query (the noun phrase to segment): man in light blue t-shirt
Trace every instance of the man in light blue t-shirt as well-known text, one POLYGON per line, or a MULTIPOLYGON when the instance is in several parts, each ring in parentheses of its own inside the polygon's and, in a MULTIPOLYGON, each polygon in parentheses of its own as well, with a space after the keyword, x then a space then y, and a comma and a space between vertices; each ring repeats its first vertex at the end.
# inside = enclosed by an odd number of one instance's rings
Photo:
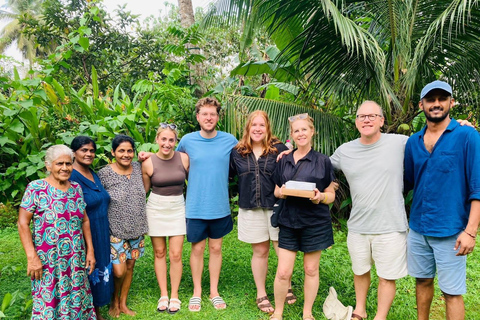
POLYGON ((190 161, 186 201, 187 239, 192 245, 190 263, 194 288, 193 295, 189 302, 189 310, 195 312, 201 309, 201 282, 204 263, 204 254, 207 237, 209 250, 210 294, 210 299, 216 309, 226 309, 226 304, 219 294, 218 285, 222 262, 222 238, 231 231, 233 227, 229 203, 228 186, 229 162, 231 150, 239 141, 232 135, 215 129, 219 119, 220 103, 214 98, 207 97, 199 100, 195 107, 197 120, 202 130, 185 135, 178 144, 177 150, 188 154, 190 161))

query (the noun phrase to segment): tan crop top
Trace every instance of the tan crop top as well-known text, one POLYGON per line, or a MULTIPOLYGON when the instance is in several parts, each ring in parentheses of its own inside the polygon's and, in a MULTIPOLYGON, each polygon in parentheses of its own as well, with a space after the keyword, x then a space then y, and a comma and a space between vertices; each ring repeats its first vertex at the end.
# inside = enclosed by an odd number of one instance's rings
POLYGON ((168 160, 164 160, 160 158, 155 154, 151 157, 153 168, 153 173, 151 177, 152 192, 158 195, 167 196, 179 195, 183 194, 186 176, 186 171, 183 165, 180 152, 174 151, 174 156, 168 160))

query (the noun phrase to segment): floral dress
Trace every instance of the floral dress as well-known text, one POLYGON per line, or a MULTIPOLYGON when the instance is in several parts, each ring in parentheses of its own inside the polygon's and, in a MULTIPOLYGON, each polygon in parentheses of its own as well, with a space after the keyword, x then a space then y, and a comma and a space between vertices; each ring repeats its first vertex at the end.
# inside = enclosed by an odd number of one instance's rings
POLYGON ((41 280, 32 280, 32 292, 33 300, 32 319, 62 319, 66 320, 81 319, 96 319, 85 264, 86 258, 82 225, 85 207, 81 186, 71 181, 71 186, 65 192, 54 187, 44 180, 37 180, 30 183, 27 187, 22 200, 21 207, 33 214, 33 240, 36 251, 42 263, 43 274, 41 280))

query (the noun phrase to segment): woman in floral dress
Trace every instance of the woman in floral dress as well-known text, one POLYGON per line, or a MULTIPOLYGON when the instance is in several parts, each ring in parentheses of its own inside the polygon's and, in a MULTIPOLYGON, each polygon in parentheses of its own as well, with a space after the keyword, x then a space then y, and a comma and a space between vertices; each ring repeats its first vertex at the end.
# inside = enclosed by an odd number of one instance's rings
POLYGON ((85 204, 81 187, 77 183, 69 181, 73 166, 73 154, 70 148, 63 145, 54 145, 47 150, 45 161, 46 167, 50 174, 46 178, 29 183, 24 194, 19 212, 18 228, 21 241, 27 256, 27 273, 32 279, 32 290, 33 302, 32 319, 63 319, 67 320, 80 319, 97 319, 94 308, 88 280, 87 269, 91 273, 95 267, 95 262, 89 220, 85 212, 85 204), (33 217, 33 235, 30 229, 30 223, 33 217))

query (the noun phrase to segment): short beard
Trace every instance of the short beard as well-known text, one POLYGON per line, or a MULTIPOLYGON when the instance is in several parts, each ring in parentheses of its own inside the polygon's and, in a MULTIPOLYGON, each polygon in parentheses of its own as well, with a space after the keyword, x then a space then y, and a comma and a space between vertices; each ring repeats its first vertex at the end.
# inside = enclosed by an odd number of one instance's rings
POLYGON ((429 122, 435 123, 439 123, 446 119, 449 115, 449 112, 446 113, 440 117, 433 117, 429 116, 424 110, 424 114, 426 118, 429 122))

